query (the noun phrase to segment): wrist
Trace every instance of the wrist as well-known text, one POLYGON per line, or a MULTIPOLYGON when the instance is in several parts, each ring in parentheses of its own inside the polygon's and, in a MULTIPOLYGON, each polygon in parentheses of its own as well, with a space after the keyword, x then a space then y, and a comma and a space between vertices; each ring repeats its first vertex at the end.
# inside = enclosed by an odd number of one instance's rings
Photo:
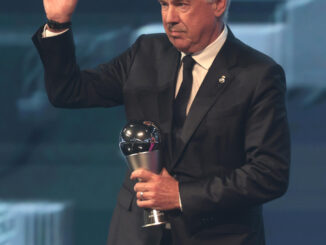
POLYGON ((71 14, 59 15, 61 14, 52 14, 50 15, 46 14, 46 18, 47 20, 51 20, 56 22, 61 23, 71 22, 72 16, 71 14))
POLYGON ((47 29, 52 32, 56 32, 54 33, 60 32, 67 29, 71 27, 71 23, 72 24, 70 20, 65 22, 60 22, 50 19, 48 19, 46 25, 47 25, 47 29))

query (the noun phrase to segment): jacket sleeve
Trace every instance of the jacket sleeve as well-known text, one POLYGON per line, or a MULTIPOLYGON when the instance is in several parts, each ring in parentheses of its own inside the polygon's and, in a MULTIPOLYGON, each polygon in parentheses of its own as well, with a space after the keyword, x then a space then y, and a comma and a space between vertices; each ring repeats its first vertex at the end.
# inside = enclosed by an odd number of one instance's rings
POLYGON ((108 107, 123 104, 123 85, 126 80, 138 46, 137 42, 122 54, 108 63, 100 65, 94 69, 81 71, 76 62, 75 49, 73 37, 71 29, 63 34, 54 37, 46 38, 41 37, 43 29, 42 26, 34 35, 32 39, 40 55, 45 71, 45 81, 46 89, 50 102, 57 107, 75 108, 92 107, 108 107))
POLYGON ((221 176, 214 176, 188 182, 179 182, 181 201, 182 199, 183 215, 192 218, 206 215, 223 213, 253 207, 259 205, 283 195, 287 190, 289 175, 290 153, 290 140, 285 101, 285 94, 286 90, 285 81, 285 77, 283 69, 277 65, 267 67, 258 82, 253 95, 246 118, 244 145, 245 149, 246 162, 239 167, 221 176))

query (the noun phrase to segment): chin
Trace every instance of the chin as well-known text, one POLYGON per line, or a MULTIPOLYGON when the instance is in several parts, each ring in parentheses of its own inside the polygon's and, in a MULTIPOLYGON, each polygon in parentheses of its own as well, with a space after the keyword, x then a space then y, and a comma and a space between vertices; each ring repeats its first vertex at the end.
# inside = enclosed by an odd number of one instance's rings
POLYGON ((172 43, 175 48, 182 52, 189 53, 190 51, 190 49, 189 44, 188 44, 183 40, 182 40, 179 38, 177 38, 169 37, 170 42, 172 43))

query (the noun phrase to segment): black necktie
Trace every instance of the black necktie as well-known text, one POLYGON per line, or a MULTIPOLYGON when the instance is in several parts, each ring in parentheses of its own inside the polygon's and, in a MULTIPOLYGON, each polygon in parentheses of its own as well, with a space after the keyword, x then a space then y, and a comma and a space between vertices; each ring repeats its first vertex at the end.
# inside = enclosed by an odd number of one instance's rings
POLYGON ((195 62, 189 54, 182 59, 183 65, 183 80, 176 98, 173 105, 173 125, 172 129, 173 149, 173 154, 175 158, 178 152, 179 152, 182 145, 181 134, 182 130, 186 117, 186 111, 190 96, 191 95, 193 79, 192 74, 192 70, 195 62))
POLYGON ((186 111, 189 100, 191 94, 193 81, 192 72, 195 61, 190 55, 188 55, 183 58, 182 63, 183 61, 183 80, 180 88, 176 98, 173 105, 174 127, 178 129, 182 128, 183 125, 186 118, 186 111))

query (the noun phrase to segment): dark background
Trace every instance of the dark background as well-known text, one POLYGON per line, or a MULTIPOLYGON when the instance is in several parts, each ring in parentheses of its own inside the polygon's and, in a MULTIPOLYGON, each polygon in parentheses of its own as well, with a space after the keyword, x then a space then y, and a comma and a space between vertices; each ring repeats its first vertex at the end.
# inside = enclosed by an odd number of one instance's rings
MULTIPOLYGON (((72 201, 74 208, 74 222, 72 228, 76 245, 105 244, 112 211, 115 205, 117 192, 124 176, 125 164, 118 148, 118 134, 125 122, 123 107, 72 110, 53 108, 49 103, 44 92, 42 67, 36 51, 31 42, 31 35, 46 21, 41 1, 24 1, 20 0, 2 2, 0 9, 0 179, 0 200, 39 200, 72 201)), ((318 245, 325 243, 326 211, 326 167, 325 162, 326 140, 326 105, 325 74, 322 68, 326 66, 324 45, 314 49, 308 47, 317 47, 316 40, 324 40, 322 34, 310 33, 311 29, 325 29, 323 23, 311 25, 307 22, 304 30, 298 22, 298 31, 291 32, 293 39, 301 41, 296 33, 305 30, 306 39, 293 48, 293 53, 286 48, 283 55, 295 58, 294 66, 285 70, 289 75, 288 98, 288 113, 291 131, 293 153, 290 186, 287 195, 266 205, 265 212, 267 244, 272 245, 295 244, 299 245, 314 244, 318 245), (307 66, 317 63, 321 69, 317 71, 307 66), (309 65, 298 63, 311 58, 309 65), (309 56, 303 54, 308 48, 309 56)), ((81 0, 73 19, 73 28, 77 45, 77 55, 81 67, 94 67, 97 63, 105 62, 117 55, 130 45, 131 36, 134 30, 146 24, 160 21, 159 5, 156 0, 138 1, 123 0, 117 1, 102 0, 90 1, 81 0)), ((283 11, 278 11, 291 1, 262 0, 258 1, 242 0, 233 0, 230 11, 229 25, 245 24, 250 25, 280 22, 286 24, 290 17, 283 11)))

